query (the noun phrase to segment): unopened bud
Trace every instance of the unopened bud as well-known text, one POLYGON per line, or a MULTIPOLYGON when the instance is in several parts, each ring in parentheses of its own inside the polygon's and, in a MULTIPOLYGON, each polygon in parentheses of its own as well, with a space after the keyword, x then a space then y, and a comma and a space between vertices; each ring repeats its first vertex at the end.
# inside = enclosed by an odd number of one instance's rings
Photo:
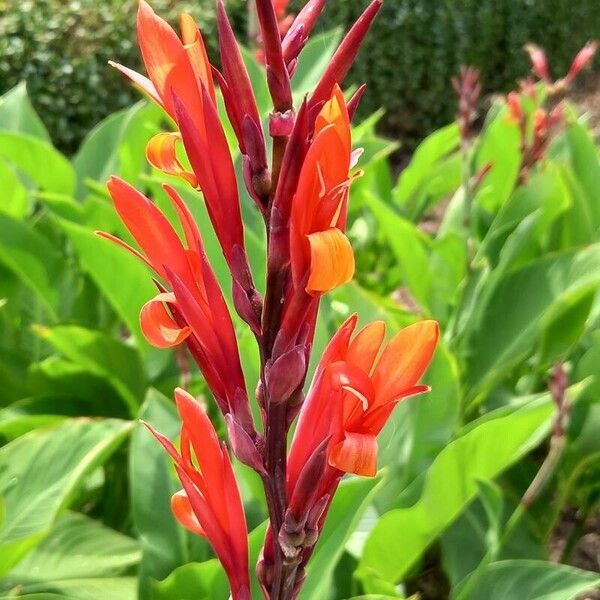
POLYGON ((598 47, 598 43, 594 41, 592 42, 588 42, 578 53, 574 59, 573 62, 565 79, 567 83, 571 83, 579 73, 591 63, 594 57, 598 47))
POLYGON ((550 76, 547 58, 544 50, 535 44, 530 43, 525 45, 525 49, 529 55, 532 63, 532 70, 534 74, 542 80, 548 83, 550 82, 550 76))
POLYGON ((268 399, 270 403, 277 404, 287 401, 295 390, 301 385, 306 373, 306 362, 304 346, 297 346, 279 357, 270 365, 266 366, 266 380, 268 399))

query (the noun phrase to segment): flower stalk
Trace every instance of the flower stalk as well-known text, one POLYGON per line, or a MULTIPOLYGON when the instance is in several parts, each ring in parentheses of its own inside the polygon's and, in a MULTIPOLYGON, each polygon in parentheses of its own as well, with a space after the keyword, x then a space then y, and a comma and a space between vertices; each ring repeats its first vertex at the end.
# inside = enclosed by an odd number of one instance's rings
MULTIPOLYGON (((222 71, 209 64, 202 36, 190 16, 182 16, 180 36, 142 0, 137 21, 138 38, 148 78, 120 65, 113 65, 168 113, 175 130, 161 132, 148 142, 147 157, 152 166, 200 192, 230 272, 233 307, 256 337, 260 358, 260 378, 255 391, 261 419, 255 423, 241 366, 236 333, 225 296, 204 250, 201 232, 175 187, 166 184, 163 188, 177 215, 182 237, 152 200, 117 178, 107 185, 117 212, 139 247, 139 251, 108 233, 100 234, 125 248, 153 271, 159 293, 141 309, 140 322, 148 342, 161 348, 184 347, 197 365, 225 421, 231 449, 238 460, 256 471, 262 479, 268 511, 268 529, 255 573, 266 600, 295 600, 302 586, 308 562, 314 550, 339 482, 346 473, 372 477, 377 473, 377 437, 398 402, 428 389, 418 383, 432 357, 438 338, 437 324, 429 320, 402 329, 386 345, 384 323, 370 323, 354 336, 358 317, 352 316, 338 330, 320 360, 305 400, 304 391, 321 297, 352 279, 355 255, 345 234, 351 182, 362 173, 355 168, 361 152, 352 149, 351 120, 366 88, 362 86, 348 102, 340 86, 383 2, 373 0, 345 37, 314 90, 298 107, 293 104, 292 83, 297 61, 326 2, 312 0, 282 28, 287 3, 256 0, 255 7, 267 83, 273 106, 265 132, 248 73, 222 0, 215 1, 222 71), (219 94, 223 100, 242 161, 243 185, 265 221, 267 237, 267 266, 265 299, 258 294, 246 251, 236 171, 218 109, 219 94), (298 424, 288 453, 288 433, 297 418, 298 424), (267 134, 272 138, 272 156, 267 160, 267 134)), ((250 570, 244 509, 227 448, 219 439, 201 404, 180 388, 174 394, 182 423, 179 448, 159 433, 150 429, 172 458, 183 489, 172 498, 174 515, 184 527, 208 540, 229 578, 233 600, 250 599, 250 570)))

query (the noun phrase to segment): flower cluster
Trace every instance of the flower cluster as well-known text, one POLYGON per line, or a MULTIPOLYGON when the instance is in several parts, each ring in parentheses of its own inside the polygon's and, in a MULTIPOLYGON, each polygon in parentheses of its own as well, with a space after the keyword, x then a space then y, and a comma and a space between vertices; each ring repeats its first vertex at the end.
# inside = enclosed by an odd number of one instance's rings
MULTIPOLYGON (((222 71, 210 65, 201 34, 190 15, 182 15, 180 36, 142 0, 137 17, 138 39, 148 78, 116 63, 115 67, 168 114, 173 130, 158 133, 146 145, 149 164, 200 192, 230 272, 232 306, 255 335, 261 358, 261 375, 255 392, 262 422, 254 422, 229 306, 205 253, 201 234, 191 213, 173 185, 163 187, 179 221, 177 229, 151 200, 118 177, 107 183, 116 210, 139 247, 139 251, 109 233, 100 234, 127 249, 153 271, 158 291, 140 310, 141 329, 149 342, 160 349, 181 345, 193 356, 226 422, 231 446, 235 456, 262 476, 269 513, 269 526, 257 573, 266 598, 296 598, 304 577, 304 568, 318 538, 333 495, 344 472, 373 477, 377 470, 377 437, 398 401, 427 389, 418 383, 432 358, 438 335, 437 323, 427 321, 403 329, 385 346, 383 323, 371 323, 353 337, 357 322, 355 315, 340 327, 321 359, 305 401, 303 392, 321 296, 352 279, 355 257, 345 232, 351 181, 361 173, 355 168, 361 152, 352 149, 351 121, 364 90, 362 86, 348 102, 340 86, 382 2, 373 0, 341 43, 313 92, 295 108, 291 83, 300 54, 326 1, 310 0, 292 22, 280 28, 285 3, 257 0, 256 5, 267 82, 274 107, 264 127, 250 80, 222 1, 217 0, 218 26, 222 71), (238 180, 218 105, 221 96, 242 157, 243 186, 264 219, 268 243, 266 292, 263 298, 256 288, 245 245, 238 180), (287 433, 298 414, 300 418, 288 456, 287 433)), ((173 513, 185 528, 208 539, 228 575, 234 600, 250 599, 247 533, 243 506, 229 455, 202 407, 184 390, 176 389, 175 398, 182 422, 179 450, 167 438, 150 429, 173 459, 183 489, 172 498, 173 513)))

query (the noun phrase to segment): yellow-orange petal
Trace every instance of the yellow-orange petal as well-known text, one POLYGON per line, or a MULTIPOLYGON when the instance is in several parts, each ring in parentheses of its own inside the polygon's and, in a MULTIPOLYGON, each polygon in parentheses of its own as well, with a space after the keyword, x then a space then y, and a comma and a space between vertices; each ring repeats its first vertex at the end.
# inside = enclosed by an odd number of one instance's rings
POLYGON ((180 133, 170 132, 161 132, 150 139, 146 147, 146 156, 149 163, 154 167, 169 175, 177 176, 185 180, 193 187, 197 187, 198 183, 196 177, 192 172, 186 171, 177 156, 177 144, 181 139, 180 133))
POLYGON ((186 492, 182 489, 174 494, 171 499, 171 509, 178 522, 185 528, 199 536, 206 537, 206 534, 194 512, 186 492))
POLYGON ((328 292, 351 280, 354 273, 355 264, 353 250, 347 237, 338 228, 331 228, 324 231, 313 233, 307 236, 310 246, 311 257, 309 278, 306 288, 307 293, 328 292))
POLYGON ((385 348, 376 366, 373 376, 377 399, 376 404, 382 404, 402 395, 403 392, 414 387, 426 370, 433 356, 439 336, 439 327, 437 322, 430 320, 425 320, 411 325, 399 331, 385 348))
POLYGON ((216 97, 214 84, 211 67, 204 42, 201 34, 192 16, 183 12, 180 17, 180 25, 183 44, 188 56, 194 72, 196 76, 206 88, 213 102, 216 103, 216 97))
POLYGON ((350 432, 345 432, 344 440, 336 444, 331 448, 329 456, 329 464, 334 467, 342 471, 368 477, 374 477, 377 472, 377 440, 375 435, 350 432))
POLYGON ((143 334, 149 343, 154 346, 160 348, 167 348, 175 346, 181 343, 189 336, 191 331, 189 327, 180 328, 165 308, 165 303, 175 303, 175 296, 171 293, 161 293, 151 300, 144 304, 140 313, 140 323, 143 334))

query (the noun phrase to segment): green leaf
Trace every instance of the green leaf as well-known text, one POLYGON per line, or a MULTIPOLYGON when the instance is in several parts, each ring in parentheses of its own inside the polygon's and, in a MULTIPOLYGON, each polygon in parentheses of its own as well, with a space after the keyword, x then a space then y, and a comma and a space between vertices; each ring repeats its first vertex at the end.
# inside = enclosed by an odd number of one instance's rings
POLYGON ((0 211, 3 212, 16 219, 21 219, 25 217, 29 211, 30 204, 27 190, 19 178, 14 168, 8 163, 0 160, 0 188, 1 192, 0 201, 0 211))
POLYGON ((343 553, 346 542, 356 527, 363 512, 371 500, 378 486, 381 482, 380 478, 365 479, 353 477, 342 482, 335 495, 321 536, 313 556, 307 566, 307 580, 299 597, 304 600, 310 600, 316 598, 327 598, 335 566, 343 553))
POLYGON ((459 143, 459 131, 456 123, 452 123, 436 131, 426 138, 417 148, 408 166, 402 171, 394 192, 396 202, 406 209, 408 214, 412 215, 422 203, 432 179, 440 176, 439 163, 457 148, 459 143))
POLYGON ((600 161, 598 155, 598 149, 589 131, 580 123, 574 123, 568 128, 566 136, 571 157, 571 163, 575 174, 586 195, 587 205, 592 218, 594 230, 600 227, 600 161))
POLYGON ((33 107, 29 99, 25 82, 22 82, 13 88, 0 97, 0 130, 6 130, 30 135, 50 143, 50 136, 43 123, 33 107))
POLYGON ((58 326, 51 328, 39 326, 35 328, 37 333, 53 346, 65 357, 95 374, 106 379, 119 393, 126 402, 132 414, 136 414, 147 385, 146 376, 139 355, 136 350, 99 331, 95 331, 76 326, 58 326))
POLYGON ((129 432, 132 425, 126 421, 112 420, 94 421, 81 419, 69 421, 53 429, 33 431, 0 448, 0 495, 5 503, 5 520, 0 528, 0 553, 3 558, 0 568, 0 577, 11 568, 49 532, 61 508, 68 504, 77 488, 93 469, 107 460, 129 432))
POLYGON ((48 143, 33 136, 6 131, 0 131, 0 158, 4 159, 13 164, 39 189, 51 192, 69 194, 73 194, 76 182, 75 173, 67 158, 60 153, 48 143))
POLYGON ((86 137, 73 160, 73 164, 78 177, 77 198, 84 198, 87 190, 85 183, 86 179, 92 179, 104 184, 111 175, 119 175, 134 185, 146 167, 144 148, 151 136, 159 130, 159 124, 165 117, 161 108, 151 103, 142 101, 131 107, 112 114, 95 127, 86 137))
POLYGON ((82 268, 91 278, 136 339, 141 352, 147 355, 154 352, 142 335, 139 323, 139 312, 144 303, 156 295, 157 290, 153 284, 149 270, 134 257, 122 249, 107 241, 100 238, 87 228, 63 220, 59 221, 72 243, 79 258, 82 268))
POLYGON ((48 241, 27 223, 12 218, 0 212, 0 230, 2 234, 0 238, 0 261, 9 269, 29 288, 38 296, 52 317, 57 318, 59 298, 57 283, 61 279, 62 265, 62 259, 59 253, 48 241))
POLYGON ((588 590, 597 589, 600 584, 600 575, 561 564, 555 564, 543 561, 523 560, 507 560, 490 564, 476 589, 472 593, 469 600, 513 600, 517 598, 521 600, 572 600, 588 590))
POLYGON ((491 413, 467 427, 464 433, 442 450, 422 479, 416 481, 406 493, 405 507, 393 510, 383 515, 371 533, 366 544, 360 571, 364 581, 376 576, 393 584, 404 576, 426 549, 463 510, 476 495, 479 481, 491 480, 540 442, 549 430, 554 407, 548 393, 529 401, 510 413, 501 409, 491 413))
POLYGON ((222 568, 217 558, 201 563, 188 563, 176 569, 164 580, 154 584, 151 599, 156 600, 227 600, 229 593, 228 585, 222 568))
POLYGON ((505 111, 501 111, 499 115, 485 128, 476 153, 475 168, 477 172, 491 163, 492 167, 476 196, 475 203, 488 211, 495 211, 503 205, 512 193, 516 183, 521 163, 520 136, 517 124, 507 120, 505 111))
POLYGON ((47 537, 12 570, 8 574, 1 584, 8 589, 17 585, 26 594, 32 589, 50 591, 61 588, 61 582, 68 581, 72 587, 74 581, 79 581, 83 592, 87 586, 87 580, 121 575, 138 563, 140 556, 139 545, 135 540, 108 528, 93 519, 77 513, 66 513, 57 522, 47 537))
MULTIPOLYGON (((171 460, 157 441, 143 425, 139 424, 133 432, 130 446, 129 471, 130 476, 132 515, 135 527, 140 538, 143 554, 140 570, 140 598, 150 598, 151 586, 151 579, 162 580, 177 567, 187 562, 186 533, 173 517, 170 506, 171 496, 181 487, 175 482, 172 472, 171 460)), ((170 439, 177 439, 181 425, 174 404, 156 390, 150 389, 139 412, 139 418, 151 425, 170 439)))
POLYGON ((337 29, 312 36, 301 53, 298 62, 296 70, 292 79, 292 85, 295 99, 299 101, 314 89, 335 51, 341 39, 341 30, 337 29))
POLYGON ((570 251, 549 255, 508 273, 494 287, 488 282, 486 290, 487 300, 479 300, 478 317, 471 320, 467 354, 468 359, 467 388, 473 398, 505 375, 506 371, 530 352, 541 329, 549 323, 575 299, 590 293, 600 285, 600 243, 577 251, 570 251), (517 296, 521 301, 515 302, 517 296))

